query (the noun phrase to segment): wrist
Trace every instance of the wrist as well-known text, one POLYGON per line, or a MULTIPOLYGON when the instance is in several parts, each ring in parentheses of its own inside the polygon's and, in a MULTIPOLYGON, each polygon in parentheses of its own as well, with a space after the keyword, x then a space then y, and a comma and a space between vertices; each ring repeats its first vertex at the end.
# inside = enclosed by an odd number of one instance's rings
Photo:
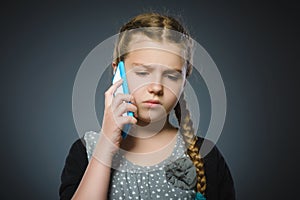
POLYGON ((93 159, 94 158, 99 162, 107 166, 111 166, 112 161, 114 156, 116 152, 116 148, 113 143, 109 140, 108 139, 105 135, 101 134, 98 140, 92 155, 93 159))

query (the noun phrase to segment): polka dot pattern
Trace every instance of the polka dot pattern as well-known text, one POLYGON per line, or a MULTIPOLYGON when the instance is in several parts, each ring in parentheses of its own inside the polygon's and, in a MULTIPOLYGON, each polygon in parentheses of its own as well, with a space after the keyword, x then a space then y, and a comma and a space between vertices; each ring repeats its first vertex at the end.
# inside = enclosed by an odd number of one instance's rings
MULTIPOLYGON (((141 200, 152 199, 179 199, 183 200, 194 199, 196 194, 195 190, 186 190, 176 187, 167 181, 164 169, 164 166, 182 157, 187 157, 183 139, 181 134, 177 133, 176 143, 172 153, 169 157, 156 165, 148 166, 141 166, 133 163, 126 159, 120 150, 114 155, 111 173, 111 179, 109 188, 108 199, 137 199, 141 200)), ((93 132, 89 132, 84 135, 88 157, 90 159, 97 140, 100 134, 93 132)))

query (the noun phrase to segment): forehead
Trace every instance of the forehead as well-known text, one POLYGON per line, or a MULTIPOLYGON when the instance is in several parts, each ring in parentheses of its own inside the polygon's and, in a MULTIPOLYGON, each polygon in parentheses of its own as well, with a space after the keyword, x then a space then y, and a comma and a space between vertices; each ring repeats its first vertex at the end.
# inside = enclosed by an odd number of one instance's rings
POLYGON ((179 45, 170 42, 162 41, 156 41, 149 38, 140 34, 136 34, 138 35, 134 35, 128 46, 126 60, 127 64, 134 63, 139 63, 147 65, 159 65, 173 68, 177 69, 181 69, 184 63, 184 51, 179 45))
POLYGON ((125 60, 126 64, 125 66, 127 66, 131 68, 138 66, 140 66, 136 64, 141 64, 145 66, 152 66, 164 68, 168 68, 177 70, 181 70, 183 67, 184 62, 182 58, 179 56, 173 53, 158 49, 139 49, 141 50, 136 50, 129 53, 125 60))

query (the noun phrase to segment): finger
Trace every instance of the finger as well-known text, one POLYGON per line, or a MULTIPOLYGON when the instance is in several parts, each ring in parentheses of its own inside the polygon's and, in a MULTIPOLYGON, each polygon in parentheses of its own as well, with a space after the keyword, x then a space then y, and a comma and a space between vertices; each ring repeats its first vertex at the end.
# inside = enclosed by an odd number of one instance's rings
POLYGON ((128 124, 135 124, 137 123, 137 119, 133 117, 129 116, 122 116, 120 117, 116 117, 115 119, 115 123, 120 130, 122 130, 125 125, 128 124))
POLYGON ((105 93, 105 103, 110 105, 114 96, 113 96, 118 87, 120 87, 122 84, 123 80, 121 79, 115 83, 111 86, 110 87, 105 93))
POLYGON ((122 114, 129 111, 130 111, 134 113, 138 112, 137 111, 137 107, 134 105, 130 103, 122 103, 121 105, 117 107, 116 111, 114 113, 118 116, 124 115, 122 114))
POLYGON ((135 124, 137 123, 137 119, 133 117, 129 116, 124 116, 120 117, 118 121, 120 126, 123 127, 124 127, 125 124, 135 124))
POLYGON ((134 97, 132 94, 132 100, 129 102, 136 107, 136 110, 132 112, 134 112, 134 117, 137 118, 138 118, 138 114, 137 105, 134 97))
POLYGON ((114 98, 114 99, 111 106, 113 110, 114 109, 118 109, 116 108, 121 105, 124 101, 127 102, 131 102, 133 100, 133 96, 129 94, 117 94, 114 98))
POLYGON ((136 102, 134 96, 132 96, 131 104, 132 102, 135 106, 136 102))

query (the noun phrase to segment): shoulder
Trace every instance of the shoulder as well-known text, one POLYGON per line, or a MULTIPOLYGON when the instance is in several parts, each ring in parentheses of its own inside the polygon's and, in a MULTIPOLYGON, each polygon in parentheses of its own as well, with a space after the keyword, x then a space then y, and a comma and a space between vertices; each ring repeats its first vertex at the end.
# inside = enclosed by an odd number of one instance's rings
POLYGON ((84 170, 87 164, 87 155, 86 151, 85 142, 83 138, 79 138, 81 139, 77 139, 72 145, 69 151, 68 155, 66 159, 65 167, 72 167, 75 165, 79 168, 84 170))
POLYGON ((220 167, 226 165, 227 168, 227 166, 226 162, 222 154, 216 145, 216 144, 211 141, 207 139, 201 138, 203 137, 198 137, 198 142, 197 140, 196 146, 199 148, 200 156, 203 158, 205 166, 209 171, 214 170, 220 170, 220 167))
POLYGON ((215 144, 212 141, 199 137, 196 145, 200 150, 200 156, 203 158, 204 164, 205 173, 207 181, 207 196, 212 197, 209 199, 235 199, 235 192, 234 185, 230 170, 222 154, 215 144))
POLYGON ((93 131, 89 131, 85 133, 83 137, 84 142, 86 150, 88 160, 90 160, 92 156, 94 150, 96 146, 96 145, 101 133, 93 131))
POLYGON ((210 140, 198 136, 197 135, 198 139, 196 143, 197 148, 198 147, 201 157, 203 158, 205 162, 212 161, 216 162, 219 161, 224 161, 224 158, 221 152, 218 148, 217 145, 210 140))
POLYGON ((196 145, 198 147, 201 158, 203 158, 206 175, 212 180, 216 180, 219 176, 219 166, 222 165, 226 164, 224 159, 221 153, 215 144, 211 141, 207 139, 201 138, 203 137, 198 137, 198 139, 196 145))

